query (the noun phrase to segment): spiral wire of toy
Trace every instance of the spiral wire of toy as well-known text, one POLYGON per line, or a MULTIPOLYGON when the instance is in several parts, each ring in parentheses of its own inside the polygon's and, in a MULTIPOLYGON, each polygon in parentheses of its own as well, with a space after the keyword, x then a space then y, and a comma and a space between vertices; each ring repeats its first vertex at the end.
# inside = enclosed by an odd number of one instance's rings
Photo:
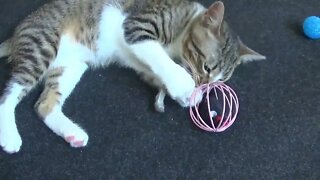
POLYGON ((233 89, 227 85, 222 82, 218 82, 216 83, 211 83, 202 85, 195 90, 192 95, 191 99, 191 103, 194 105, 199 94, 206 95, 209 117, 211 116, 210 96, 210 92, 213 90, 217 100, 219 100, 218 91, 222 93, 223 104, 223 108, 221 118, 217 125, 215 125, 214 120, 210 118, 210 124, 208 124, 204 121, 199 112, 199 102, 194 107, 190 107, 190 115, 192 120, 195 124, 197 126, 203 130, 210 132, 223 132, 232 125, 235 121, 237 117, 239 108, 239 101, 237 96, 233 89))

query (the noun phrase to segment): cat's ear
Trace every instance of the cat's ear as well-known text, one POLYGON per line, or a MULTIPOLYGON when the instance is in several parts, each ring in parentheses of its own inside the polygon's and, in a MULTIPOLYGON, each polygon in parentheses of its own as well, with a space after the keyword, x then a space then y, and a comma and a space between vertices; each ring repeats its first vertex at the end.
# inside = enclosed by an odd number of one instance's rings
POLYGON ((203 22, 202 22, 204 26, 210 28, 210 29, 215 35, 220 36, 220 31, 221 27, 224 17, 225 8, 223 3, 221 1, 217 1, 211 5, 205 13, 204 15, 203 22))
POLYGON ((266 57, 256 52, 245 45, 240 39, 241 38, 238 38, 239 44, 239 54, 242 62, 244 63, 254 61, 261 60, 265 60, 266 58, 266 57))

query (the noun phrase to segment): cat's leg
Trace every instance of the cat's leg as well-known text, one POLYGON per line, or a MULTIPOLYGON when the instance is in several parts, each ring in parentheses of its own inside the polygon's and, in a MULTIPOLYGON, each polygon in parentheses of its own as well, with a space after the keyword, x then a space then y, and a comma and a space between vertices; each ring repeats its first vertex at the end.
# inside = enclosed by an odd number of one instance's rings
POLYGON ((88 140, 88 135, 82 128, 73 122, 61 111, 64 103, 80 80, 85 71, 88 69, 88 65, 84 61, 94 58, 91 50, 74 40, 72 35, 64 34, 61 38, 57 56, 50 67, 46 75, 45 84, 45 88, 38 101, 35 106, 36 110, 45 123, 53 132, 62 137, 73 147, 82 147, 86 145, 88 140))
POLYGON ((165 87, 161 82, 150 70, 146 69, 142 72, 142 77, 144 81, 158 89, 158 92, 155 98, 155 101, 154 106, 156 111, 161 113, 165 112, 165 107, 164 100, 166 95, 166 91, 165 87))
POLYGON ((30 91, 41 79, 41 78, 45 73, 50 63, 52 57, 54 57, 53 47, 44 46, 42 47, 35 46, 34 44, 30 43, 30 39, 34 39, 39 38, 32 35, 27 36, 22 33, 23 38, 17 38, 14 45, 11 47, 15 50, 9 55, 9 60, 12 64, 12 69, 10 77, 5 86, 4 93, 0 97, 0 145, 5 152, 10 153, 15 153, 19 151, 22 144, 22 140, 17 128, 15 120, 15 109, 18 104, 30 91), (41 54, 36 54, 37 51, 44 52, 41 54))
POLYGON ((124 67, 129 67, 135 70, 141 77, 145 82, 152 86, 153 86, 159 90, 157 96, 156 94, 154 106, 156 111, 163 113, 165 110, 164 100, 167 92, 165 87, 158 77, 154 75, 154 74, 150 69, 150 68, 143 63, 134 56, 129 52, 129 53, 125 51, 126 53, 119 54, 120 60, 119 58, 118 64, 124 67))
POLYGON ((15 108, 21 99, 25 94, 25 86, 19 84, 14 82, 10 82, 7 86, 7 87, 3 96, 1 97, 0 102, 0 144, 4 151, 8 153, 15 153, 19 151, 22 144, 22 141, 15 122, 15 108))
POLYGON ((60 136, 66 141, 73 147, 81 147, 86 146, 88 140, 88 136, 86 132, 78 125, 71 121, 62 111, 63 105, 65 101, 80 80, 81 77, 88 67, 88 65, 83 62, 79 62, 71 66, 57 67, 50 69, 47 75, 45 84, 45 88, 35 106, 35 108, 40 117, 43 118, 44 123, 55 133, 60 136))
POLYGON ((186 107, 194 104, 190 104, 190 98, 195 87, 195 83, 191 76, 184 68, 177 64, 171 59, 162 46, 159 42, 148 40, 150 41, 145 41, 137 43, 130 45, 130 47, 133 52, 138 58, 141 61, 149 67, 154 75, 163 83, 171 97, 178 102, 181 106, 186 107), (148 49, 148 51, 145 50, 148 49))
MULTIPOLYGON (((36 64, 34 60, 30 60, 27 58, 33 58, 34 56, 26 54, 23 60, 18 59, 13 63, 17 63, 13 67, 11 74, 11 77, 8 81, 4 90, 4 92, 0 97, 0 146, 8 153, 15 153, 19 151, 22 144, 22 140, 17 128, 15 120, 15 109, 18 104, 40 80, 42 75, 47 69, 36 64)), ((14 59, 16 58, 13 54, 10 58, 14 59)))

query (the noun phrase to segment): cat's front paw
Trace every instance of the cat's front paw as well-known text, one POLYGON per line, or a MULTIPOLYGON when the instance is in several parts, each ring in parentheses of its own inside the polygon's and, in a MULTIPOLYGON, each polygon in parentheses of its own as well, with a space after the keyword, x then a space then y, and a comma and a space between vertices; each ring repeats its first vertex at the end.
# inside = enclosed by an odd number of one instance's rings
POLYGON ((10 154, 16 153, 19 152, 20 148, 22 144, 22 141, 20 136, 16 128, 8 128, 5 130, 0 132, 0 144, 4 151, 10 154))
POLYGON ((168 83, 167 88, 169 93, 172 98, 176 101, 183 107, 187 107, 191 105, 190 103, 190 99, 195 88, 195 82, 192 78, 191 76, 186 70, 179 66, 179 67, 175 69, 174 77, 170 78, 172 79, 170 83, 168 83))
POLYGON ((202 94, 198 94, 194 97, 192 97, 192 92, 191 95, 186 96, 182 98, 177 99, 176 101, 183 107, 193 107, 201 102, 203 98, 202 94))

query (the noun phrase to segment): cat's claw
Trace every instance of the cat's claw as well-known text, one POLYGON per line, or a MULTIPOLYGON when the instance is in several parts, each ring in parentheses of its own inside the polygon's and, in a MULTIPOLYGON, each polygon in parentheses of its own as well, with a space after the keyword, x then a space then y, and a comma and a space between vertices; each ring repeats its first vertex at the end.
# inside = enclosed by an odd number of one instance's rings
POLYGON ((4 151, 10 154, 11 154, 19 152, 20 148, 22 144, 22 141, 20 136, 16 129, 15 131, 1 132, 0 133, 0 144, 4 151))

